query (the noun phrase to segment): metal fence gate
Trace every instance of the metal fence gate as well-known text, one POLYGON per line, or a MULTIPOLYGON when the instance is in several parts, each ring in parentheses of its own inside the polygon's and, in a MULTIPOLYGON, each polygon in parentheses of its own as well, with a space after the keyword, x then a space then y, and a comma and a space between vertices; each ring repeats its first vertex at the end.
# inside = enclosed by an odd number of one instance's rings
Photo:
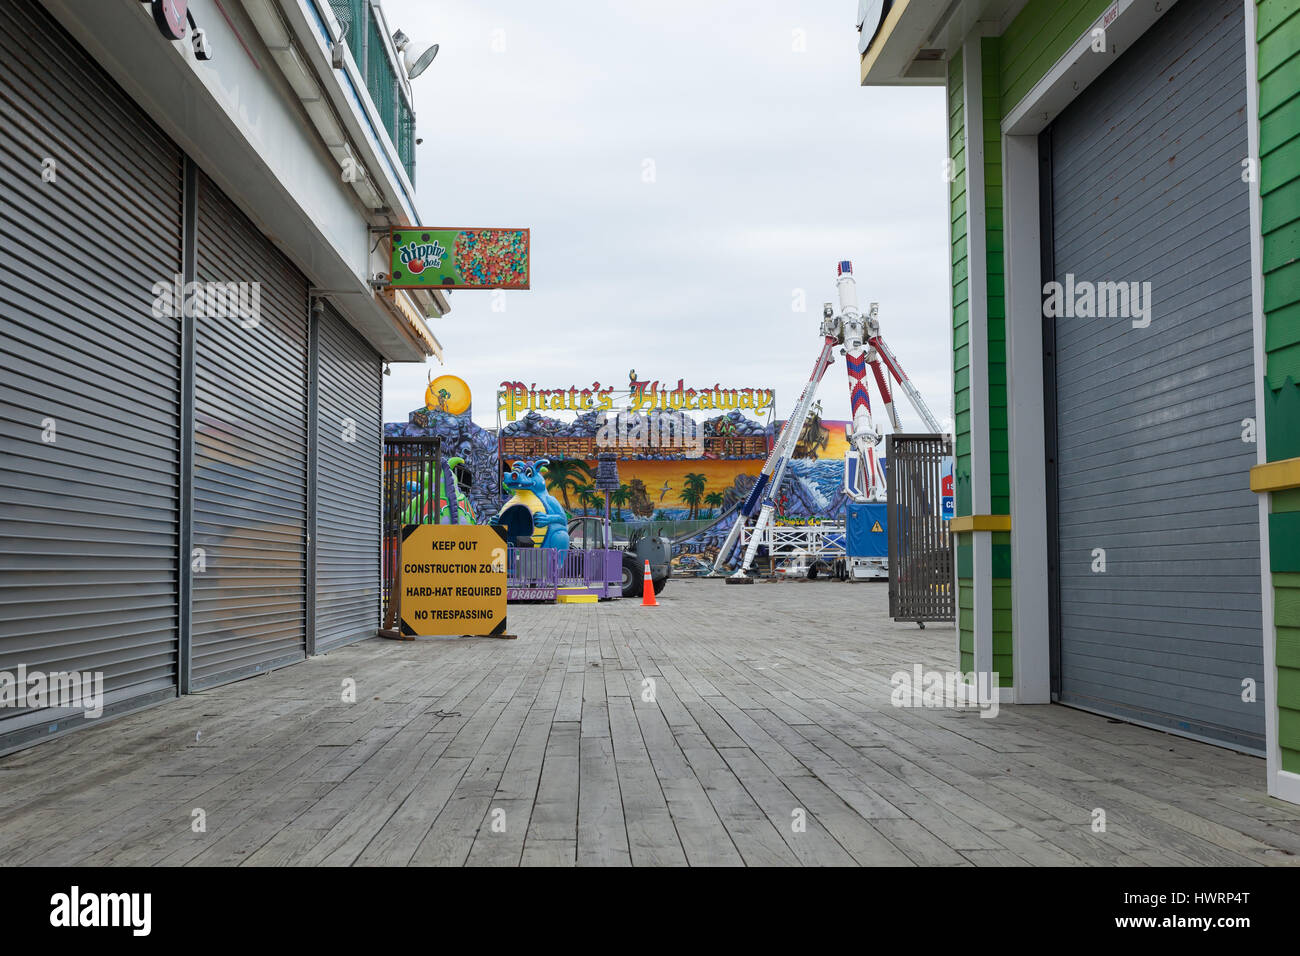
MULTIPOLYGON (((389 627, 389 605, 391 590, 397 576, 402 528, 405 523, 439 523, 443 500, 448 495, 443 476, 443 463, 440 441, 437 437, 417 438, 393 438, 384 439, 383 474, 383 619, 389 627), (417 507, 416 521, 409 522, 405 520, 412 505, 421 496, 428 496, 428 507, 417 507)), ((456 494, 453 487, 450 492, 453 503, 456 494)))
POLYGON ((941 497, 944 459, 952 454, 951 446, 944 436, 936 434, 899 434, 887 436, 886 457, 888 463, 887 486, 889 585, 889 614, 898 621, 951 621, 955 620, 954 541, 942 514, 941 497))

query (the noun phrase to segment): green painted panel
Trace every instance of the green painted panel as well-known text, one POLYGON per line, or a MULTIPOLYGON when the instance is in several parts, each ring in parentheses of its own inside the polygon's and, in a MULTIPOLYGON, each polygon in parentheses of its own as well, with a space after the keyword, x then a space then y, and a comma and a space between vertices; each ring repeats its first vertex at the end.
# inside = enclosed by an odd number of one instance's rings
MULTIPOLYGON (((952 189, 950 196, 952 207, 951 213, 954 224, 954 238, 958 233, 956 223, 964 214, 966 187, 966 174, 964 169, 956 173, 956 177, 952 182, 952 189)), ((963 234, 965 230, 963 224, 961 231, 963 234)))
MULTIPOLYGON (((1262 195, 1267 195, 1272 191, 1294 180, 1300 167, 1300 139, 1289 139, 1272 151, 1261 156, 1260 171, 1260 187, 1262 195)), ((1281 126, 1282 122, 1274 123, 1272 117, 1265 121, 1270 127, 1276 125, 1281 126)), ((1271 133, 1276 139, 1285 135, 1285 130, 1271 133)))
POLYGON ((1261 123, 1260 156, 1267 156, 1275 150, 1285 145, 1300 127, 1300 96, 1296 96, 1275 108, 1261 123))
POLYGON ((994 669, 999 675, 998 687, 1012 687, 1014 682, 1013 678, 1012 663, 1010 657, 1003 657, 998 655, 994 655, 993 665, 994 669))
POLYGON ((1296 488, 1270 493, 1271 513, 1278 513, 1292 511, 1300 511, 1300 488, 1296 488))
MULTIPOLYGON (((1012 658, 1012 639, 1010 629, 994 631, 991 641, 992 649, 995 659, 1002 658, 1010 662, 1012 658)), ((995 611, 995 619, 1003 612, 995 611)))
POLYGON ((1300 303, 1294 303, 1271 312, 1265 336, 1265 351, 1275 351, 1294 344, 1300 344, 1300 303))
POLYGON ((1261 116, 1267 116, 1291 99, 1300 85, 1300 57, 1292 57, 1268 74, 1260 72, 1259 95, 1261 116))
POLYGON ((1300 627, 1276 627, 1276 644, 1275 657, 1277 666, 1300 669, 1300 627))
POLYGON ((1012 566, 1011 561, 1011 549, 1009 544, 1003 545, 994 543, 991 548, 992 566, 992 571, 994 578, 1005 579, 1009 586, 1012 566))
POLYGON ((1282 769, 1295 773, 1300 773, 1300 711, 1288 709, 1279 708, 1278 717, 1278 736, 1282 759, 1282 769))
POLYGON ((1299 8, 1294 0, 1284 0, 1284 2, 1272 2, 1272 0, 1263 0, 1257 3, 1257 32, 1259 37, 1264 37, 1294 15, 1299 8))
MULTIPOLYGON (((1267 461, 1277 461, 1300 457, 1300 376, 1283 375, 1279 380, 1269 376, 1265 396, 1265 434, 1267 461)), ((1277 354, 1286 355, 1284 351, 1277 354)))
POLYGON ((1269 514, 1270 568, 1273 573, 1300 573, 1300 512, 1287 512, 1269 514))
MULTIPOLYGON (((1300 456, 1300 363, 1300 240, 1300 13, 1298 0, 1259 0, 1257 11, 1262 220, 1266 367, 1266 450, 1269 461, 1300 456)), ((1293 536, 1286 539, 1271 531, 1271 566, 1277 571, 1300 570, 1300 546, 1294 541, 1295 519, 1278 512, 1279 496, 1273 495, 1274 514, 1270 516, 1270 528, 1286 528, 1293 536)), ((1278 593, 1279 603, 1291 600, 1278 593)))
POLYGON ((1279 707, 1300 711, 1300 670, 1279 666, 1276 697, 1279 707))
MULTIPOLYGON (((1293 9, 1291 15, 1275 22, 1266 27, 1257 20, 1258 50, 1258 70, 1260 76, 1266 76, 1294 57, 1300 49, 1300 9, 1293 9)), ((1271 4, 1260 4, 1262 8, 1271 4)))
POLYGON ((966 228, 966 219, 963 202, 963 210, 961 216, 954 219, 952 223, 952 229, 954 237, 959 236, 965 236, 966 228))
POLYGON ((959 582, 964 585, 970 584, 973 577, 973 548, 970 543, 970 535, 962 535, 956 548, 957 572, 959 582))
POLYGON ((1272 577, 1274 586, 1274 612, 1275 626, 1300 628, 1300 584, 1295 583, 1296 574, 1274 573, 1272 577))
POLYGON ((1300 219, 1292 223, 1264 235, 1262 244, 1263 258, 1263 268, 1267 271, 1278 269, 1295 261, 1300 257, 1300 219))
POLYGON ((1281 750, 1281 766, 1283 770, 1294 773, 1300 773, 1300 750, 1291 750, 1284 747, 1281 750))
POLYGON ((1267 354, 1266 367, 1266 376, 1270 381, 1287 380, 1300 380, 1300 343, 1275 349, 1267 354))
POLYGON ((1011 601, 1011 583, 1009 579, 1003 578, 995 578, 992 583, 991 591, 993 608, 997 610, 1010 610, 1012 606, 1011 601))
POLYGON ((1300 301, 1300 262, 1291 262, 1264 274, 1264 311, 1269 312, 1300 301))
MULTIPOLYGON (((1263 203, 1261 222, 1262 232, 1268 233, 1300 219, 1300 176, 1271 192, 1263 203)), ((1271 124, 1267 120, 1262 128, 1268 128, 1271 124)))
POLYGON ((1006 116, 1031 88, 1110 5, 1111 0, 1030 0, 1003 33, 999 44, 1002 115, 1006 116))

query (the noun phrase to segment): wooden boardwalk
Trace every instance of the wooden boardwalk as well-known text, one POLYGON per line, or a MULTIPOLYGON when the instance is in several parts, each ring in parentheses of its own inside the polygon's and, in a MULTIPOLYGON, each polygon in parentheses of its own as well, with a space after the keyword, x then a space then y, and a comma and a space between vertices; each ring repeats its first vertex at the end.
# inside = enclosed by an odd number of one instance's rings
POLYGON ((1265 796, 1263 760, 1058 706, 1004 707, 992 720, 971 711, 892 707, 890 674, 913 667, 952 668, 953 628, 889 622, 884 585, 792 582, 737 588, 714 582, 673 581, 652 610, 633 602, 511 608, 510 621, 520 640, 464 639, 402 643, 372 640, 267 675, 178 700, 0 759, 0 860, 7 864, 413 865, 1125 865, 1284 864, 1300 862, 1300 808, 1265 796), (343 702, 346 680, 356 681, 356 703, 343 702), (1105 811, 1105 832, 1092 829, 1096 809, 1105 811))

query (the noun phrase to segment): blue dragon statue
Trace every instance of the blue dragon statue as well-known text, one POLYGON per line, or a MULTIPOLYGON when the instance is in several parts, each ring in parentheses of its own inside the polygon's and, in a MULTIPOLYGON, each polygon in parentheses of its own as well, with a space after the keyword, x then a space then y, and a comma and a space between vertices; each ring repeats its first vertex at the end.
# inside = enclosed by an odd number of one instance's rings
POLYGON ((488 523, 507 527, 508 542, 513 543, 517 538, 531 536, 534 547, 556 548, 561 565, 569 548, 568 515, 562 505, 546 488, 545 471, 549 459, 539 459, 534 462, 516 461, 503 478, 503 484, 512 495, 488 523))

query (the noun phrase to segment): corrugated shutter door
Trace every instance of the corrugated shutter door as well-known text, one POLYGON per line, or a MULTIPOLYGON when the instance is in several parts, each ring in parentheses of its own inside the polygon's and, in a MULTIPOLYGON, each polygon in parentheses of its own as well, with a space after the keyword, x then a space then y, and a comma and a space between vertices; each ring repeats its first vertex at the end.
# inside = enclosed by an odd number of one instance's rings
POLYGON ((203 550, 204 569, 194 575, 193 629, 191 686, 197 690, 305 658, 306 580, 307 343, 308 289, 306 280, 206 176, 199 175, 197 277, 203 283, 257 283, 260 309, 255 321, 239 316, 200 315, 196 320, 194 543, 203 550))
POLYGON ((1257 445, 1242 441, 1243 420, 1254 416, 1248 188, 1239 175, 1247 149, 1243 11, 1236 0, 1182 0, 1072 104, 1051 129, 1055 279, 1151 281, 1150 327, 1136 329, 1129 318, 1058 318, 1056 350, 1060 599, 1060 700, 1252 751, 1263 747, 1264 727, 1258 504, 1247 484, 1257 445), (1256 681, 1257 703, 1241 700, 1245 678, 1256 681), (1094 549, 1104 549, 1105 572, 1094 572, 1094 549))
POLYGON ((320 317, 318 349, 319 358, 316 486, 317 492, 316 543, 316 652, 373 636, 378 625, 380 584, 380 464, 382 453, 382 361, 376 352, 328 305, 320 317))
MULTIPOLYGON (((102 671, 109 712, 175 693, 177 670, 177 596, 180 322, 152 315, 155 282, 171 285, 181 262, 182 154, 37 4, 23 0, 0 5, 0 348, 4 367, 0 398, 0 671, 102 671), (54 179, 41 180, 44 159, 53 159, 54 179)), ((0 708, 0 751, 67 724, 58 711, 0 708)))

